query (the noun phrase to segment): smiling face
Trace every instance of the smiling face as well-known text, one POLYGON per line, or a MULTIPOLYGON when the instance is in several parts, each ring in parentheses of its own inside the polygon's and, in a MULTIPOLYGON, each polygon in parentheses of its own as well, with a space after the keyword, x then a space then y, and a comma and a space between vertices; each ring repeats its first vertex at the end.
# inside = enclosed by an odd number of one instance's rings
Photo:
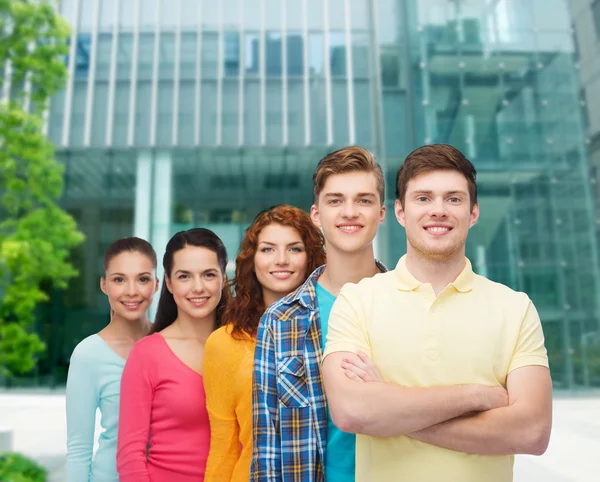
POLYGON ((209 319, 214 322, 216 309, 221 297, 225 279, 219 265, 217 254, 213 251, 204 247, 186 246, 174 253, 172 272, 165 279, 168 289, 172 294, 178 309, 178 318, 186 317, 191 320, 197 321, 209 319))
POLYGON ((327 245, 328 256, 332 251, 352 253, 371 247, 378 228, 385 216, 385 206, 382 206, 380 197, 378 193, 376 176, 371 172, 357 171, 332 175, 328 177, 318 197, 318 201, 311 209, 311 217, 316 225, 322 228, 327 245))
POLYGON ((136 251, 125 251, 113 257, 108 264, 105 275, 101 280, 101 289, 108 297, 109 303, 114 316, 129 321, 134 321, 146 316, 154 294, 158 287, 158 281, 155 276, 155 270, 152 260, 146 255, 136 251))
POLYGON ((307 259, 306 249, 298 231, 292 227, 275 224, 270 224, 261 230, 258 237, 257 251, 254 257, 254 268, 257 278, 263 289, 263 297, 267 306, 296 289, 306 279, 307 259))
POLYGON ((465 244, 469 230, 476 222, 479 216, 479 207, 477 203, 471 208, 467 179, 460 172, 451 170, 437 170, 421 173, 408 182, 403 205, 396 199, 395 212, 398 222, 405 227, 408 245, 408 253, 416 254, 426 259, 445 261, 457 256, 464 256, 465 244))

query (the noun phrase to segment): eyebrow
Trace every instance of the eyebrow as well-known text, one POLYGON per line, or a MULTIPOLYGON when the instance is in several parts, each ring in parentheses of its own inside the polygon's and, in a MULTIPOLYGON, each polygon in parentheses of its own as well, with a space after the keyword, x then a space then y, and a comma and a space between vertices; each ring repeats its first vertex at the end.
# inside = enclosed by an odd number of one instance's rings
MULTIPOLYGON (((450 191, 444 192, 444 195, 452 195, 456 194, 467 195, 467 192, 460 190, 454 190, 450 191)), ((416 190, 418 191, 414 191, 410 194, 414 195, 427 194, 433 194, 433 190, 416 190)))
MULTIPOLYGON (((302 245, 304 244, 303 241, 296 241, 291 243, 290 243, 286 246, 298 245, 302 245)), ((271 246, 276 246, 276 244, 268 241, 262 241, 258 244, 265 244, 271 246)))
MULTIPOLYGON (((123 273, 110 273, 109 276, 127 276, 123 273)), ((146 275, 151 275, 151 273, 149 272, 141 272, 143 273, 138 273, 137 276, 146 275)))
MULTIPOLYGON (((372 192, 360 192, 356 194, 356 197, 371 197, 375 198, 376 194, 372 192)), ((325 197, 333 197, 338 198, 346 196, 342 193, 337 192, 333 192, 331 193, 327 193, 326 192, 325 197)))
MULTIPOLYGON (((179 274, 177 273, 186 274, 192 274, 191 272, 187 270, 179 269, 180 270, 176 270, 174 274, 179 274)), ((213 272, 217 272, 219 271, 215 268, 207 268, 209 269, 202 270, 201 273, 213 272)))

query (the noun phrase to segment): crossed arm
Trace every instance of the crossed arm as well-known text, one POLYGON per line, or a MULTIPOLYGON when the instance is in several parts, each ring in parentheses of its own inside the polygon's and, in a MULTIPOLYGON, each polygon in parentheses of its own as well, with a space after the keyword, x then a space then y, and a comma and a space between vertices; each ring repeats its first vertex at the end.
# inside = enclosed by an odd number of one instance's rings
MULTIPOLYGON (((359 421, 348 427, 353 432, 376 436, 380 434, 372 432, 374 417, 388 424, 388 435, 406 435, 418 440, 452 450, 485 455, 501 455, 524 454, 540 455, 545 452, 549 441, 552 415, 552 389, 549 371, 545 366, 526 366, 513 370, 507 377, 508 404, 475 413, 464 413, 413 431, 397 431, 399 424, 390 419, 390 410, 377 410, 371 402, 367 414, 358 412, 355 416, 359 421)), ((326 385, 331 393, 330 406, 334 422, 345 423, 346 411, 357 408, 356 399, 352 408, 347 401, 340 400, 340 396, 352 398, 364 397, 369 386, 383 386, 392 391, 401 387, 383 383, 374 364, 363 353, 360 358, 353 354, 341 352, 329 355, 325 360, 327 365, 326 385)), ((418 404, 418 398, 406 389, 404 403, 407 410, 406 415, 414 425, 428 424, 434 417, 437 406, 454 403, 451 399, 438 398, 443 392, 433 392, 429 389, 415 389, 428 391, 432 398, 423 405, 418 404)), ((436 412, 440 416, 449 413, 440 411, 436 412)))
POLYGON ((349 378, 342 367, 343 360, 356 355, 346 352, 337 352, 326 356, 323 365, 323 376, 327 398, 333 422, 343 431, 380 437, 406 435, 441 423, 470 412, 487 410, 506 405, 506 392, 501 388, 474 384, 442 387, 418 388, 398 386, 377 381, 366 383, 358 383, 349 378))

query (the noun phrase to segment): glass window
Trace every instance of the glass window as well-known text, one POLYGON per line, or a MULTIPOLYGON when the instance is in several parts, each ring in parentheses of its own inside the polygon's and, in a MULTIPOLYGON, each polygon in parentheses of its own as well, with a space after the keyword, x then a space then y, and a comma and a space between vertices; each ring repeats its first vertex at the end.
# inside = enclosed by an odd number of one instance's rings
POLYGON ((258 34, 252 33, 246 33, 245 36, 245 46, 244 50, 245 58, 245 74, 247 75, 258 74, 260 66, 260 40, 258 34))
POLYGON ((299 30, 303 29, 304 21, 303 0, 287 0, 286 9, 286 26, 287 30, 292 30, 294 29, 299 30))
POLYGON ((148 80, 140 80, 137 84, 136 99, 135 118, 134 127, 135 131, 134 138, 134 144, 139 147, 145 147, 149 145, 150 135, 150 121, 151 113, 152 91, 152 83, 148 80))
POLYGON ((369 29, 369 20, 370 16, 369 5, 369 0, 353 0, 350 2, 350 25, 353 30, 365 30, 369 29))
POLYGON ((330 33, 329 40, 330 44, 329 49, 331 72, 331 76, 346 76, 346 63, 347 61, 346 56, 347 54, 346 49, 345 36, 344 32, 335 31, 330 33))
POLYGON ((310 98, 310 112, 311 144, 316 145, 325 145, 327 142, 327 129, 326 106, 325 83, 322 79, 314 78, 316 79, 311 79, 309 92, 310 98))
POLYGON ((226 77, 239 75, 240 67, 240 37, 239 32, 227 31, 229 32, 224 32, 224 74, 226 77))
POLYGON ((591 6, 592 10, 592 15, 596 34, 597 38, 600 38, 600 0, 594 0, 594 1, 591 6))
POLYGON ((239 108, 238 104, 239 100, 239 81, 226 80, 223 82, 222 93, 222 144, 228 146, 237 146, 239 142, 239 131, 238 127, 239 123, 239 108))
POLYGON ((281 34, 277 32, 268 32, 266 39, 266 76, 279 77, 282 75, 282 43, 281 34))
POLYGON ((304 104, 305 100, 304 95, 304 84, 302 80, 288 80, 287 88, 288 88, 288 141, 291 146, 303 146, 305 139, 304 118, 305 120, 304 109, 304 104))
POLYGON ((264 5, 265 5, 263 14, 265 19, 265 26, 266 30, 280 30, 282 22, 282 4, 281 0, 264 0, 264 5))
POLYGON ((91 132, 91 137, 90 141, 92 146, 105 146, 108 109, 108 82, 95 82, 94 94, 92 104, 93 104, 91 132))
POLYGON ((114 24, 115 13, 116 7, 116 0, 102 0, 100 3, 100 11, 99 32, 111 32, 114 24))
POLYGON ((282 91, 282 87, 281 80, 268 80, 266 86, 266 112, 267 144, 273 146, 278 146, 282 145, 283 132, 282 127, 283 122, 282 91))
POLYGON ((216 143, 217 106, 217 90, 216 81, 212 80, 203 80, 201 84, 201 104, 200 109, 201 125, 201 129, 200 141, 202 145, 209 146, 214 146, 216 143))
POLYGON ((185 146, 190 146, 194 144, 194 137, 196 100, 196 82, 192 80, 181 79, 180 87, 178 113, 178 145, 185 146))
POLYGON ((372 122, 371 84, 369 80, 354 80, 354 99, 353 97, 355 116, 355 126, 356 144, 367 147, 373 145, 372 122))
POLYGON ((244 145, 253 146, 260 145, 261 139, 261 123, 260 116, 261 102, 260 83, 256 80, 246 80, 244 87, 244 139, 243 141, 244 145))
POLYGON ((349 117, 347 84, 346 80, 333 79, 331 89, 332 89, 333 123, 333 136, 334 144, 339 145, 349 145, 349 117))
POLYGON ((172 145, 173 121, 173 107, 174 83, 169 80, 161 80, 158 84, 158 98, 156 126, 156 142, 159 147, 172 145))
POLYGON ((217 78, 218 57, 219 47, 218 36, 219 36, 218 32, 210 31, 204 31, 202 34, 202 78, 217 78))
MULTIPOLYGON (((345 8, 344 6, 345 0, 328 0, 329 10, 328 14, 329 20, 329 24, 328 26, 329 30, 343 30, 345 27, 345 8)), ((350 4, 349 9, 353 8, 350 4)))
POLYGON ((286 48, 287 54, 287 72, 288 76, 302 76, 304 71, 304 41, 301 32, 289 32, 287 36, 286 48))
POLYGON ((117 80, 115 87, 114 112, 113 123, 113 129, 112 133, 114 146, 126 146, 127 144, 129 109, 130 93, 130 82, 127 80, 117 80))
POLYGON ((311 75, 322 75, 323 71, 324 51, 323 34, 319 33, 309 34, 309 40, 308 44, 309 52, 309 67, 311 75))

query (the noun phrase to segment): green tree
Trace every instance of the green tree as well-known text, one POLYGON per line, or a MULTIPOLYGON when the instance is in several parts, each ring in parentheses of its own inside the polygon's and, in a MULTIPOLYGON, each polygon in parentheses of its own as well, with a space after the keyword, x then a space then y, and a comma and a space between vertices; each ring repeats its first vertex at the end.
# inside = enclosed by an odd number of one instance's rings
POLYGON ((74 219, 60 208, 59 202, 63 187, 63 167, 55 160, 53 147, 44 133, 44 113, 48 107, 50 97, 63 86, 67 76, 64 59, 68 52, 69 27, 47 0, 0 0, 0 376, 27 372, 34 368, 37 354, 44 350, 44 345, 32 330, 36 306, 49 298, 41 286, 65 287, 68 279, 78 274, 69 262, 70 250, 83 241, 83 235, 78 232, 74 219))

